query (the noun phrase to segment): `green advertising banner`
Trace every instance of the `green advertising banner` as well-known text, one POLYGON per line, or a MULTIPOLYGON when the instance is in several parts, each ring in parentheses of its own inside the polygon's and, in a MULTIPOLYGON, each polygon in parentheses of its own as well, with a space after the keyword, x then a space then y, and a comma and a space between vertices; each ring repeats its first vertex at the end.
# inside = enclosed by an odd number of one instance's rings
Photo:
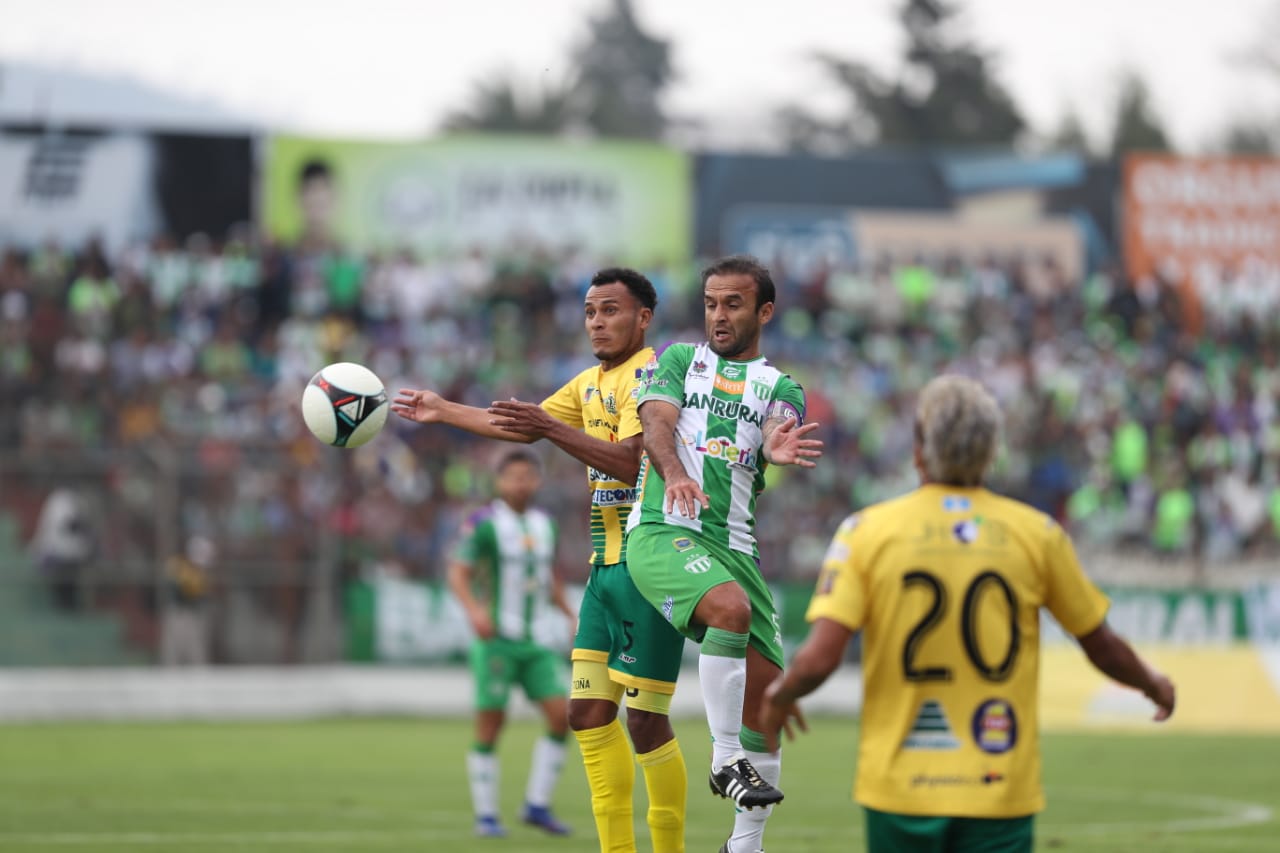
POLYGON ((685 153, 643 142, 579 142, 547 137, 501 136, 454 136, 417 142, 370 142, 278 136, 268 139, 264 170, 262 210, 268 232, 282 241, 331 238, 342 246, 360 251, 390 251, 407 248, 429 255, 463 253, 471 250, 580 249, 612 262, 642 265, 687 258, 691 239, 691 167, 685 153))

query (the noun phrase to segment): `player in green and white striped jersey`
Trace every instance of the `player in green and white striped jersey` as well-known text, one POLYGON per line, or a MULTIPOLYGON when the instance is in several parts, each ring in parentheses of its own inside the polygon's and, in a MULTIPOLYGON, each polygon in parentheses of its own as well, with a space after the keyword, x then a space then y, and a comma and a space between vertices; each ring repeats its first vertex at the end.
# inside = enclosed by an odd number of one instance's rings
POLYGON ((701 644, 699 670, 707 716, 713 739, 711 791, 734 800, 738 808, 733 834, 722 850, 753 853, 762 848, 763 830, 773 804, 779 801, 780 751, 768 751, 757 716, 763 689, 782 671, 782 648, 774 602, 759 570, 759 554, 754 534, 756 499, 764 485, 765 464, 814 466, 823 442, 809 437, 818 424, 804 424, 804 389, 764 360, 759 347, 762 328, 773 315, 775 290, 769 271, 752 258, 735 256, 720 260, 702 272, 707 343, 666 346, 650 368, 638 400, 646 454, 642 464, 639 507, 630 514, 627 546, 635 587, 679 630, 701 644))
POLYGON ((527 787, 523 821, 559 835, 569 832, 550 812, 550 799, 563 763, 568 726, 565 663, 551 647, 565 626, 553 613, 557 609, 573 624, 575 618, 554 568, 558 533, 553 517, 531 504, 541 480, 536 457, 526 449, 505 452, 498 463, 496 488, 499 497, 468 519, 448 574, 449 587, 462 605, 476 637, 469 654, 475 686, 476 738, 468 757, 468 769, 478 836, 500 836, 506 834, 498 817, 498 761, 495 752, 512 684, 519 684, 530 701, 540 706, 547 720, 548 734, 536 743, 527 787))

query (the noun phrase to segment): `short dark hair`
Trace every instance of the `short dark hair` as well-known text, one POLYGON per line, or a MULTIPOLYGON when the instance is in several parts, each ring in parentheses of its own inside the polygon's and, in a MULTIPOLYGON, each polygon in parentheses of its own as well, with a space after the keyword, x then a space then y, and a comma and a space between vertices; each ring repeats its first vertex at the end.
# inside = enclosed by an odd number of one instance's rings
POLYGON ((724 257, 714 262, 702 271, 701 282, 704 288, 710 277, 720 275, 749 275, 756 283, 756 309, 776 301, 776 287, 768 269, 754 257, 749 255, 739 254, 724 257))
POLYGON ((522 463, 528 464, 540 471, 541 467, 539 458, 532 450, 522 447, 515 447, 504 451, 499 455, 495 467, 495 471, 500 474, 508 467, 513 464, 522 463))
POLYGON ((648 278, 634 269, 622 267, 612 267, 600 270, 591 279, 590 286, 601 286, 616 283, 622 283, 641 304, 645 308, 656 310, 657 298, 655 287, 648 278))
POLYGON ((332 179, 332 170, 328 163, 323 160, 316 158, 311 158, 304 162, 299 172, 298 181, 299 189, 313 179, 332 179))

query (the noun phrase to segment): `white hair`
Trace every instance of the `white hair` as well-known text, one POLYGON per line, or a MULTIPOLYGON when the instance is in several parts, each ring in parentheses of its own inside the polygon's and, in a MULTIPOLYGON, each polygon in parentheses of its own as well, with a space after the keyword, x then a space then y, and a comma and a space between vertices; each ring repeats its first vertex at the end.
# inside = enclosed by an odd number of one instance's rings
POLYGON ((980 486, 987 469, 995 458, 1002 418, 998 405, 989 392, 974 380, 958 375, 943 375, 932 380, 920 391, 916 406, 916 440, 921 449, 926 476, 933 482, 959 486, 980 486))

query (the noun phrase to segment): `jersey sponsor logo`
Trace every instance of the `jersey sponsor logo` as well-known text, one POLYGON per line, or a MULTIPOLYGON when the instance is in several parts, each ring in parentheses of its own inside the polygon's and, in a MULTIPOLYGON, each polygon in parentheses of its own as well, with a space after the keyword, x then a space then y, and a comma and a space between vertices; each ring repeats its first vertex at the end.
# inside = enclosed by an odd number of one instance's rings
POLYGON ((573 688, 576 691, 583 691, 591 689, 591 682, 589 677, 579 677, 574 679, 573 688))
POLYGON ((948 751, 958 749, 960 744, 954 734, 941 703, 935 700, 927 700, 922 703, 911 728, 903 743, 903 749, 912 750, 948 751))
POLYGON ((952 526, 952 534, 957 541, 963 544, 970 544, 977 540, 980 520, 970 519, 965 519, 952 526))
POLYGON ((596 418, 598 419, 591 419, 586 421, 586 426, 593 429, 604 428, 608 429, 613 433, 617 432, 618 428, 617 424, 609 422, 608 420, 596 418))
POLYGON ((695 546, 692 540, 686 537, 679 537, 672 540, 672 545, 678 552, 682 552, 690 550, 695 546))
POLYGON ((741 395, 745 389, 745 382, 741 380, 733 381, 727 379, 720 375, 716 375, 714 382, 714 386, 718 389, 728 394, 741 395))
POLYGON ((1017 744, 1017 724, 1015 712, 1011 704, 1005 700, 996 698, 985 701, 974 712, 972 722, 972 732, 975 743, 982 751, 991 754, 999 754, 1009 751, 1017 744))
POLYGON ((942 506, 944 511, 953 512, 968 512, 971 507, 971 501, 967 496, 947 495, 943 497, 942 506))
POLYGON ((674 602, 673 597, 669 595, 665 599, 662 606, 662 612, 667 621, 671 622, 673 618, 674 602))
POLYGON ((730 401, 714 397, 706 393, 692 393, 685 396, 684 407, 705 410, 718 417, 730 420, 742 420, 759 427, 762 423, 761 413, 738 401, 730 401))
POLYGON ((720 368, 720 374, 729 379, 735 379, 741 374, 742 370, 741 366, 730 364, 723 364, 720 368))
POLYGON ((639 688, 635 687, 625 687, 624 690, 625 695, 630 698, 634 698, 638 697, 639 693, 639 688))
POLYGON ((611 489, 601 488, 593 490, 592 497, 592 503, 597 506, 614 506, 634 503, 638 494, 638 490, 634 488, 617 488, 611 489))
POLYGON ((712 566, 712 560, 710 555, 696 555, 686 562, 684 566, 684 570, 692 574, 700 574, 708 572, 712 566))
POLYGON ((681 441, 687 446, 691 446, 694 451, 704 454, 711 458, 721 460, 729 464, 747 469, 752 471, 756 470, 757 449, 740 448, 728 439, 723 437, 707 438, 704 432, 700 430, 693 437, 691 441, 681 441))
POLYGON ((708 366, 705 362, 699 360, 693 362, 690 367, 690 372, 694 374, 701 375, 705 374, 708 366))
POLYGON ((583 395, 583 404, 589 404, 593 396, 598 393, 598 388, 593 385, 588 385, 585 389, 583 395))
POLYGON ((632 656, 625 653, 619 653, 618 658, 623 662, 629 664, 633 664, 636 662, 636 658, 632 656))

